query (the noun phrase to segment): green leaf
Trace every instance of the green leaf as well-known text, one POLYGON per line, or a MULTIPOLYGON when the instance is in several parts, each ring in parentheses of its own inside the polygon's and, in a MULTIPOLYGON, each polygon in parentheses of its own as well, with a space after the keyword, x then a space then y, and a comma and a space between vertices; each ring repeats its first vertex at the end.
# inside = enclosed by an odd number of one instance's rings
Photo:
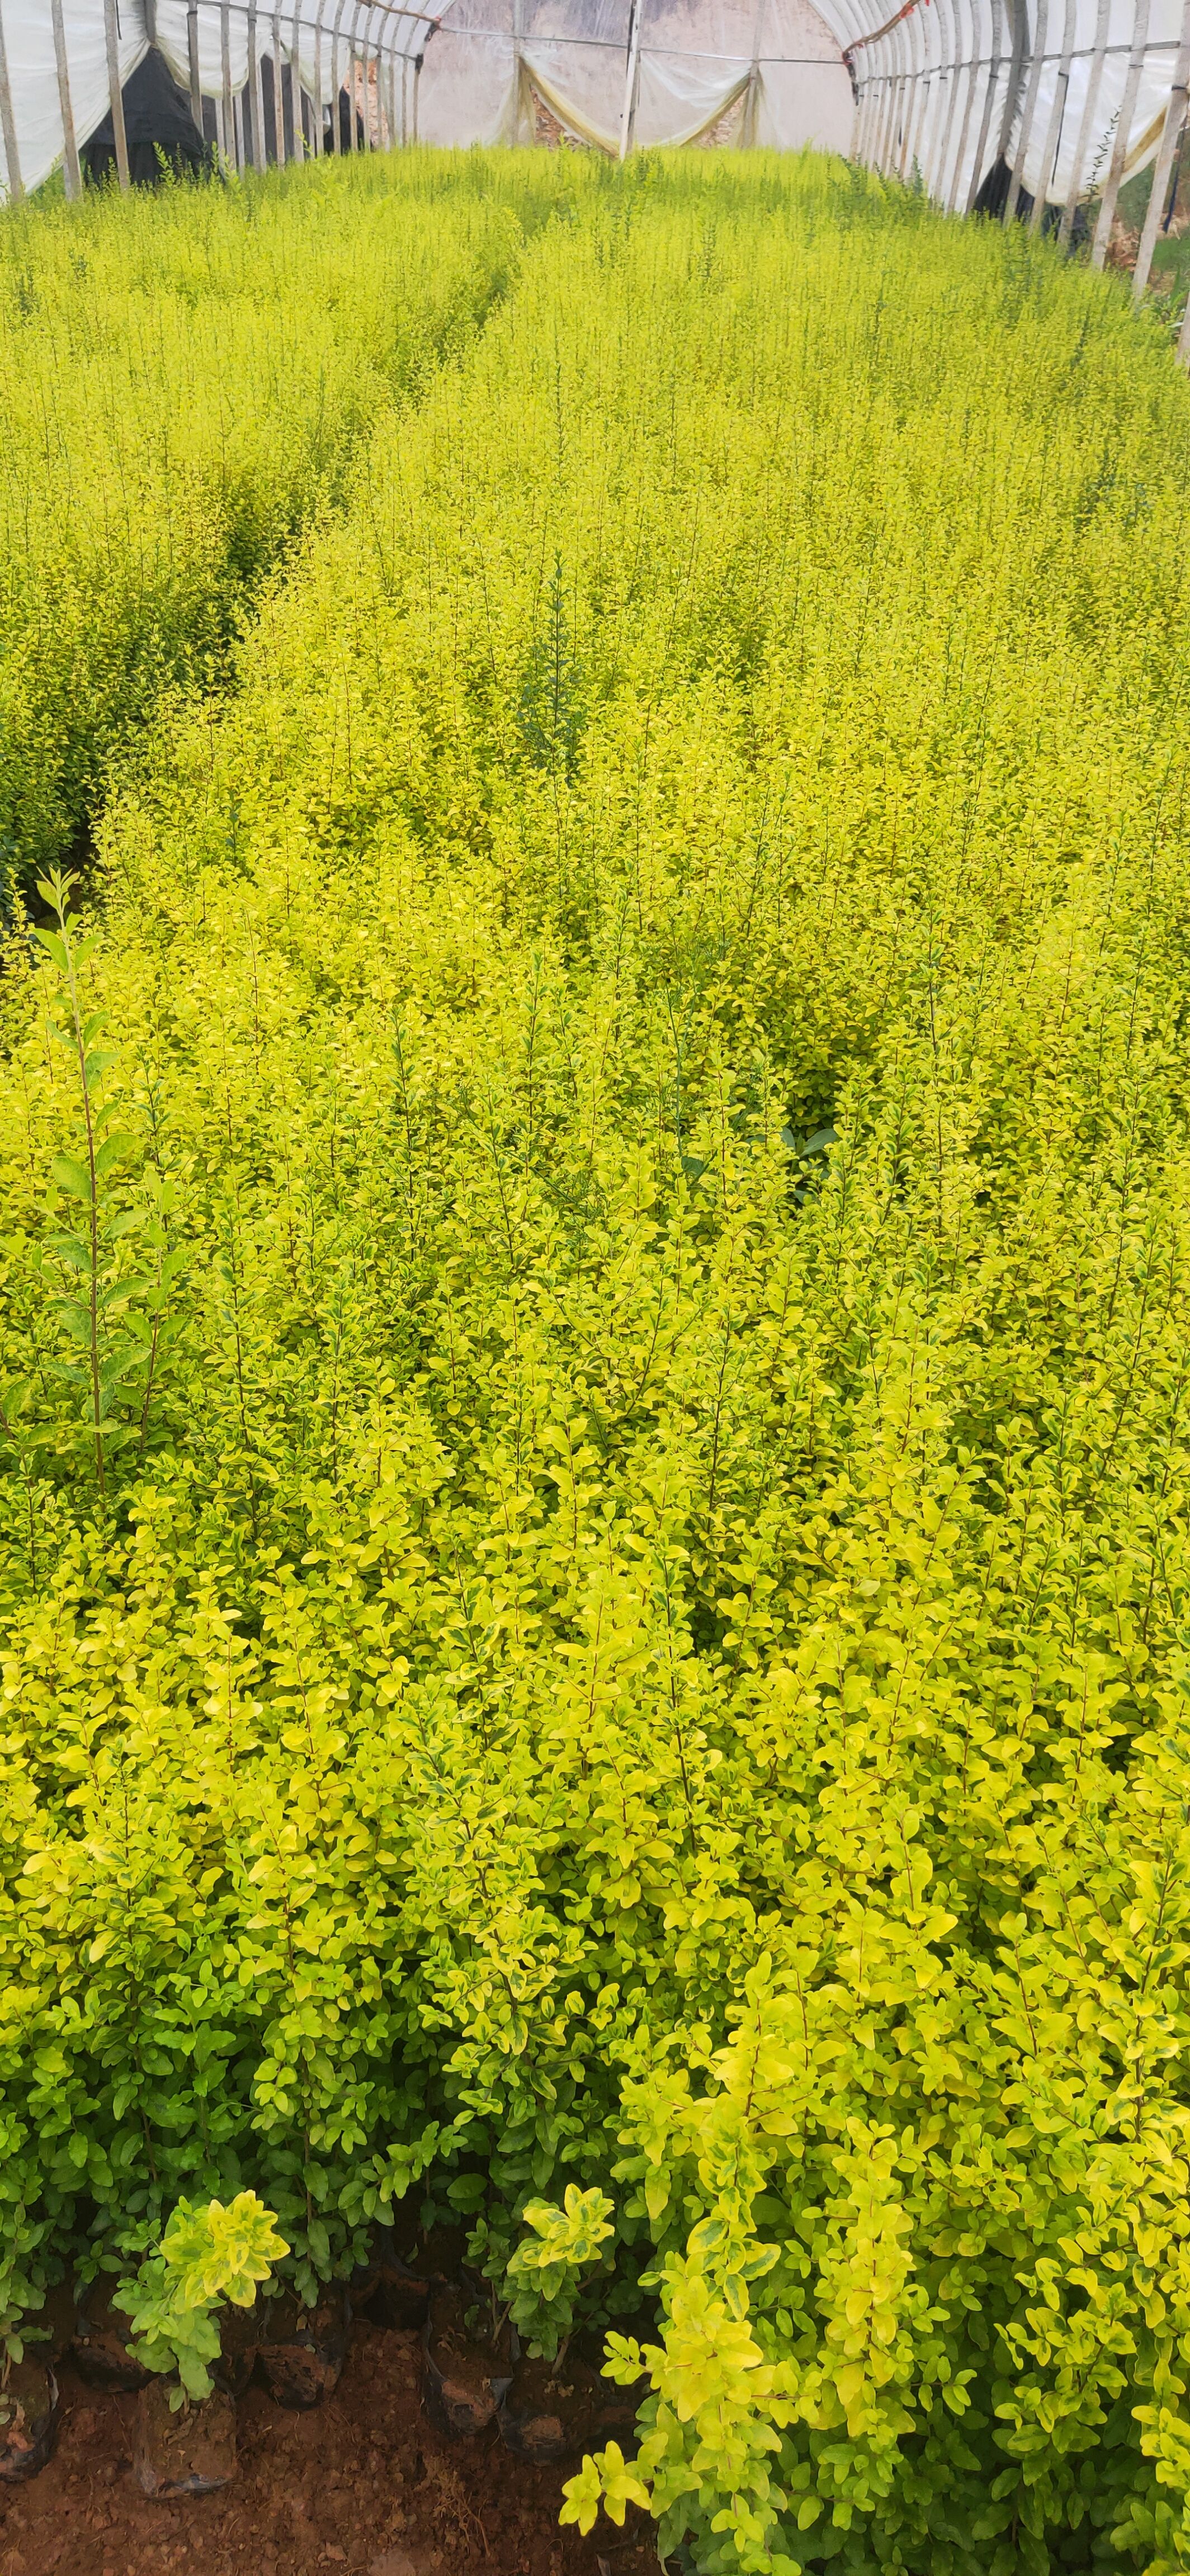
POLYGON ((59 1153, 52 1158, 51 1167, 52 1176, 60 1189, 67 1195, 90 1204, 92 1195, 90 1170, 88 1165, 72 1157, 59 1153))

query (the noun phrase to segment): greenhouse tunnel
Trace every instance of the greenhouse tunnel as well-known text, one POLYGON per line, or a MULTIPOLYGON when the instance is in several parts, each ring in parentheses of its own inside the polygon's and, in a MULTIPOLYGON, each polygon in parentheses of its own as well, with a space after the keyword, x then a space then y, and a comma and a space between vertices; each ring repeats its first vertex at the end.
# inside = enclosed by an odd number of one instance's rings
POLYGON ((443 145, 549 142, 591 147, 617 157, 653 145, 688 143, 831 149, 922 188, 947 210, 1017 216, 1070 236, 1082 201, 1095 201, 1094 257, 1102 262, 1121 184, 1157 164, 1136 289, 1142 292, 1170 173, 1184 148, 1190 53, 1190 0, 907 0, 889 13, 889 0, 447 0, 438 12, 376 0, 302 0, 274 11, 244 0, 69 0, 0 0, 0 177, 10 198, 37 187, 60 165, 69 197, 79 191, 82 148, 110 118, 112 158, 124 185, 133 177, 121 106, 125 88, 154 48, 188 99, 196 132, 216 143, 228 166, 421 141, 443 145), (291 112, 295 80, 303 110, 291 112))

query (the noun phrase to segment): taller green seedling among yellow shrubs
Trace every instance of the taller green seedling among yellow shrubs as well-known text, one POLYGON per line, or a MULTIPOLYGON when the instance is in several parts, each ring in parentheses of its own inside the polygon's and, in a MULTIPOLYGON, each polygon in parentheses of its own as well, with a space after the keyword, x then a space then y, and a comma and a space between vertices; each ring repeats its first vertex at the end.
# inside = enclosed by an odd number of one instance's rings
POLYGON ((37 926, 34 935, 57 971, 58 987, 50 1005, 47 1024, 72 1064, 81 1120, 80 1150, 55 1154, 51 1168, 55 1185, 79 1213, 75 1228, 58 1233, 50 1246, 70 1278, 67 1292, 51 1302, 79 1358, 57 1362, 57 1375, 80 1392, 100 1496, 107 1497, 106 1447, 131 1433, 110 1418, 118 1389, 140 1366, 146 1368, 142 1434, 158 1350, 161 1311, 180 1257, 157 1241, 157 1275, 137 1276, 122 1268, 120 1242, 143 1226, 142 1212, 127 1205, 116 1176, 136 1147, 136 1137, 118 1128, 121 1101, 111 1082, 118 1052, 101 1044, 109 1016, 105 1009, 85 1010, 78 977, 96 952, 97 933, 78 935, 77 918, 69 906, 74 878, 55 870, 38 888, 57 916, 57 930, 37 926))
POLYGON ((204 2206, 180 2200, 165 2230, 159 2253, 148 2260, 134 2278, 122 2280, 112 2302, 132 2319, 135 2357, 151 2372, 177 2375, 177 2386, 170 2391, 170 2407, 177 2412, 188 2400, 200 2402, 212 2394, 211 2365, 221 2350, 218 2310, 225 2302, 245 2309, 253 2306, 259 2287, 290 2248, 276 2229, 275 2218, 254 2193, 245 2190, 226 2206, 214 2198, 204 2206))

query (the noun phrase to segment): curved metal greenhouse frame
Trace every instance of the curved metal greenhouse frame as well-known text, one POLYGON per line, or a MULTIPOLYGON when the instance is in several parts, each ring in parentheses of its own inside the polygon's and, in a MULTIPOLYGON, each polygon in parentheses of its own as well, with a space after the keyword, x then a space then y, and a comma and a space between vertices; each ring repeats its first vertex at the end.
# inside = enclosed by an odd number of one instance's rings
MULTIPOLYGON (((110 110, 119 179, 129 182, 121 87, 154 44, 190 98, 195 119, 232 167, 341 149, 382 150, 418 139, 461 143, 548 139, 583 142, 621 156, 640 144, 697 140, 831 148, 917 186, 954 214, 977 204, 1069 237, 1081 199, 1098 200, 1092 259, 1103 264, 1121 185, 1149 164, 1155 175, 1133 280, 1138 299, 1147 287, 1159 224, 1167 220, 1187 144, 1190 0, 903 0, 890 11, 889 0, 443 0, 438 11, 390 0, 50 0, 0 0, 0 196, 19 197, 61 165, 68 197, 81 190, 80 151, 110 110)), ((1179 352, 1190 361, 1190 310, 1179 352)))

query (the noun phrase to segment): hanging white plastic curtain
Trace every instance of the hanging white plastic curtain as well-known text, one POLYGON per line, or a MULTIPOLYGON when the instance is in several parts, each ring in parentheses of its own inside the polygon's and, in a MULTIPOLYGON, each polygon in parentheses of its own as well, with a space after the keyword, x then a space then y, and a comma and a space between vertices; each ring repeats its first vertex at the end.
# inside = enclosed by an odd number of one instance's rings
POLYGON ((1080 197, 1105 193, 1115 169, 1112 203, 1121 181, 1157 158, 1171 122, 1185 117, 1177 75, 1187 27, 1186 0, 914 0, 894 14, 878 0, 821 0, 851 65, 857 91, 854 150, 860 158, 911 179, 916 173, 930 193, 952 208, 966 209, 997 159, 1009 168, 1008 212, 1028 198, 1040 217, 1047 204, 1067 212, 1080 197))
POLYGON ((351 102, 350 143, 361 129, 365 149, 410 139, 417 113, 417 67, 435 20, 430 10, 398 5, 394 0, 255 0, 0 0, 0 200, 20 197, 64 164, 69 192, 77 188, 77 154, 110 112, 114 73, 124 85, 154 43, 203 124, 203 100, 229 162, 243 157, 247 137, 257 159, 320 149, 324 114, 344 92, 351 102), (282 80, 272 82, 273 61, 281 66, 282 80))
POLYGON ((449 0, 424 64, 419 132, 443 143, 533 141, 552 123, 564 136, 617 155, 629 148, 709 139, 847 151, 852 131, 852 94, 840 44, 811 0, 449 0))
MULTIPOLYGON (((1151 161, 1164 188, 1184 131, 1190 48, 1190 0, 899 0, 630 0, 441 0, 439 13, 384 0, 146 0, 0 0, 0 195, 19 196, 64 162, 69 191, 77 187, 77 155, 153 42, 230 161, 320 150, 325 112, 346 94, 352 114, 333 114, 329 139, 355 149, 421 138, 445 144, 567 138, 619 154, 641 145, 699 140, 837 149, 922 185, 947 208, 968 210, 987 175, 1002 164, 1008 215, 1057 208, 1068 233, 1078 199, 1092 194, 1100 207, 1093 256, 1103 259, 1119 186, 1151 161)), ((1142 240, 1139 287, 1147 277, 1157 209, 1142 240)))

